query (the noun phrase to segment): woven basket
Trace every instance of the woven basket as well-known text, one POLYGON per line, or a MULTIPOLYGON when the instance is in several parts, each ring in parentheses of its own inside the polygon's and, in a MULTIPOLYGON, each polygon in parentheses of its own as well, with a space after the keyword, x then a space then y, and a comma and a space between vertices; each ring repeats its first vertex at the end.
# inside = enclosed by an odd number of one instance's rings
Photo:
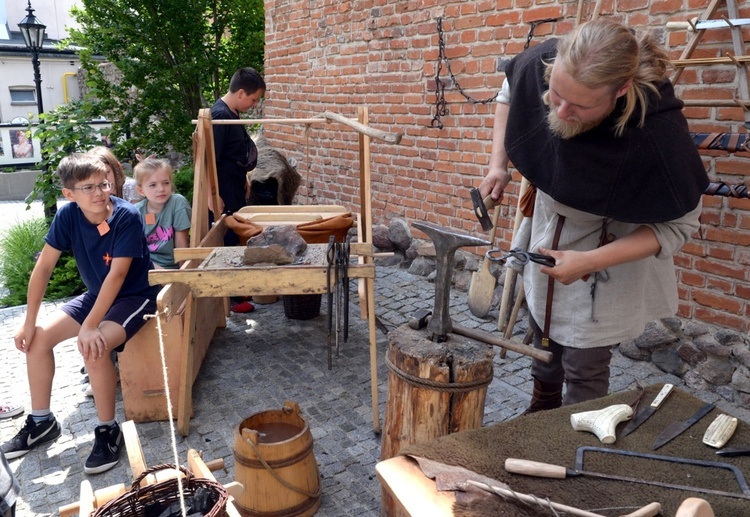
POLYGON ((320 314, 322 294, 311 294, 309 295, 286 295, 282 296, 285 315, 290 319, 305 320, 314 318, 320 314))
MULTIPOLYGON (((165 507, 179 501, 178 480, 174 478, 142 487, 139 485, 146 476, 158 471, 168 469, 175 469, 175 465, 163 464, 146 469, 133 483, 129 491, 97 508, 91 515, 95 517, 141 517, 145 515, 146 507, 155 504, 165 507)), ((206 488, 216 494, 217 500, 212 509, 204 515, 212 517, 222 517, 227 515, 226 508, 229 495, 221 483, 204 478, 198 478, 184 467, 180 466, 179 470, 185 474, 182 484, 183 495, 187 497, 192 496, 201 487, 206 488)))

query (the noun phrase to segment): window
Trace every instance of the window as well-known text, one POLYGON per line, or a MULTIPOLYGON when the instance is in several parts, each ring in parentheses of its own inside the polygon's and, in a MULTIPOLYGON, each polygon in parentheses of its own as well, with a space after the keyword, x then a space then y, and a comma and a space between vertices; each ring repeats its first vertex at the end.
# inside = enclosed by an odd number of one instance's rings
POLYGON ((9 87, 11 98, 11 105, 37 105, 36 94, 36 89, 29 87, 9 87))

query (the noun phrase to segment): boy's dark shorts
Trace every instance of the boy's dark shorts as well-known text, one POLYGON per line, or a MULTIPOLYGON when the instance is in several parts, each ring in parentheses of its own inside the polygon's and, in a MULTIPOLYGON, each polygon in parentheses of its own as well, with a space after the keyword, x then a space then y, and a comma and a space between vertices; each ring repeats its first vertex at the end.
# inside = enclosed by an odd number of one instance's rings
MULTIPOLYGON (((125 344, 148 321, 142 316, 156 314, 156 300, 143 296, 130 296, 116 299, 102 321, 111 321, 124 327, 126 334, 125 342, 114 350, 121 353, 125 344)), ((77 322, 82 325, 96 301, 96 297, 87 292, 62 305, 61 310, 73 318, 77 322)))

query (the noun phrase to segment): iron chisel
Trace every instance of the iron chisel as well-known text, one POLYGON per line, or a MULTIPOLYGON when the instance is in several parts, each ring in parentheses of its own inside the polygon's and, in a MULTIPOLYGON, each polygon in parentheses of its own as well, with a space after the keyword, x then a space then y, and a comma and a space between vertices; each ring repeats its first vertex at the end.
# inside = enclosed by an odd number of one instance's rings
POLYGON ((714 409, 715 405, 710 403, 706 404, 697 411, 687 420, 680 422, 674 422, 669 426, 657 437, 652 446, 652 450, 656 450, 681 434, 714 409))
POLYGON ((674 386, 671 384, 665 384, 649 406, 641 410, 637 414, 623 429, 621 437, 625 437, 634 431, 651 416, 652 416, 666 398, 671 392, 674 386))

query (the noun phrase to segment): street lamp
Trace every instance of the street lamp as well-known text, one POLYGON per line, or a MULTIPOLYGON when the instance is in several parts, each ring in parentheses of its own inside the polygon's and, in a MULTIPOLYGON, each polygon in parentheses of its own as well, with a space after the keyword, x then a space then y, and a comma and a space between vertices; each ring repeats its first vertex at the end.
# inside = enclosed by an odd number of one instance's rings
POLYGON ((34 10, 31 6, 30 0, 28 0, 27 15, 18 25, 27 47, 31 52, 34 71, 34 80, 36 87, 38 110, 39 115, 44 112, 42 98, 41 81, 39 54, 42 49, 45 36, 45 32, 46 26, 39 21, 34 15, 34 10))

